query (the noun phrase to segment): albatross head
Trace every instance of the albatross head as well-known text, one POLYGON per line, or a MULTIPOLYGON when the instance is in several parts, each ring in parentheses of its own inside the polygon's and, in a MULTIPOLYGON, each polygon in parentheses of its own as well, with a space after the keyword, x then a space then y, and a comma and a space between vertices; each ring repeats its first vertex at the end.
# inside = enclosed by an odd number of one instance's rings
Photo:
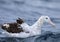
POLYGON ((41 16, 41 18, 42 18, 44 22, 46 22, 50 24, 54 27, 55 27, 55 25, 48 16, 41 16))

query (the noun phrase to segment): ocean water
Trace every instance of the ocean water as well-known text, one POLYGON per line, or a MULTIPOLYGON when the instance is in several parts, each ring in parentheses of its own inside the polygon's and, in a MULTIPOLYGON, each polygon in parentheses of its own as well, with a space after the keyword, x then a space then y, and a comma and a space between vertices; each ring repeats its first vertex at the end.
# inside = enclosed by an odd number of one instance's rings
POLYGON ((24 19, 24 20, 27 24, 32 25, 37 21, 40 16, 45 15, 49 16, 54 23, 56 24, 56 28, 53 28, 49 23, 48 25, 46 24, 45 23, 42 27, 42 31, 43 33, 41 35, 37 36, 30 37, 26 38, 22 39, 24 38, 16 38, 10 37, 12 38, 4 37, 7 35, 2 35, 1 32, 5 32, 0 28, 0 42, 60 42, 60 0, 0 0, 0 24, 6 23, 9 22, 15 22, 15 20, 19 17, 23 19, 24 19))

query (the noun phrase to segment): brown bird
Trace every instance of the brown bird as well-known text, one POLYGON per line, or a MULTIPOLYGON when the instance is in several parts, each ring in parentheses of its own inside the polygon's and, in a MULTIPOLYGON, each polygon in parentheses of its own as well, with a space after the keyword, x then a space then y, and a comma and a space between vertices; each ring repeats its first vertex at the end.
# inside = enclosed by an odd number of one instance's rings
POLYGON ((17 22, 11 23, 6 23, 1 26, 3 30, 5 30, 10 33, 18 33, 23 32, 23 30, 21 26, 20 25, 25 22, 20 18, 19 18, 15 21, 17 22))

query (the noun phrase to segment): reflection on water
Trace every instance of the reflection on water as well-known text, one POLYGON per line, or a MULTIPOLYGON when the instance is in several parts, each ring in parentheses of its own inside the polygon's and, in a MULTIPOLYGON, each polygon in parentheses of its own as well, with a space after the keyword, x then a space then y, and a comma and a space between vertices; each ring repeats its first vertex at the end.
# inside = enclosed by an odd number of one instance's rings
MULTIPOLYGON (((0 42, 60 42, 60 27, 59 29, 60 25, 60 0, 0 0, 0 24, 2 24, 8 22, 15 22, 15 20, 19 17, 25 20, 25 22, 29 24, 30 25, 31 25, 38 20, 38 18, 42 15, 47 15, 52 18, 50 19, 56 24, 56 28, 51 27, 48 23, 48 25, 46 24, 44 24, 42 29, 44 33, 42 33, 42 35, 31 37, 23 39, 19 38, 6 38, 8 37, 4 38, 5 37, 1 38, 0 38, 0 42), (46 33, 46 31, 47 31, 47 32, 46 33), (49 31, 49 32, 48 33, 48 31, 49 31)), ((1 32, 4 31, 0 29, 0 37, 2 36, 6 36, 4 35, 2 35, 1 32)))

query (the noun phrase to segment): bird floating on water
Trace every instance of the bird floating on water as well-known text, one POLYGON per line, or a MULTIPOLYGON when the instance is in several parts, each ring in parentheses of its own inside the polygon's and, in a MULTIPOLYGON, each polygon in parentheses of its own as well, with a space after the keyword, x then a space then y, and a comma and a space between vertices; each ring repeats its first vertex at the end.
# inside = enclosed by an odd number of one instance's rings
POLYGON ((18 33, 23 32, 23 30, 21 26, 19 25, 25 22, 20 18, 19 18, 15 21, 17 22, 9 23, 5 23, 2 25, 1 26, 3 30, 5 30, 10 33, 18 33))
MULTIPOLYGON (((14 33, 2 32, 8 35, 10 37, 17 37, 24 38, 36 35, 40 35, 41 33, 41 28, 44 23, 45 22, 46 22, 52 25, 52 26, 56 26, 55 25, 48 16, 42 16, 31 26, 30 27, 27 23, 23 22, 24 23, 20 24, 21 28, 22 26, 23 32, 18 33, 14 33)), ((4 26, 8 27, 5 25, 4 25, 4 26)))

